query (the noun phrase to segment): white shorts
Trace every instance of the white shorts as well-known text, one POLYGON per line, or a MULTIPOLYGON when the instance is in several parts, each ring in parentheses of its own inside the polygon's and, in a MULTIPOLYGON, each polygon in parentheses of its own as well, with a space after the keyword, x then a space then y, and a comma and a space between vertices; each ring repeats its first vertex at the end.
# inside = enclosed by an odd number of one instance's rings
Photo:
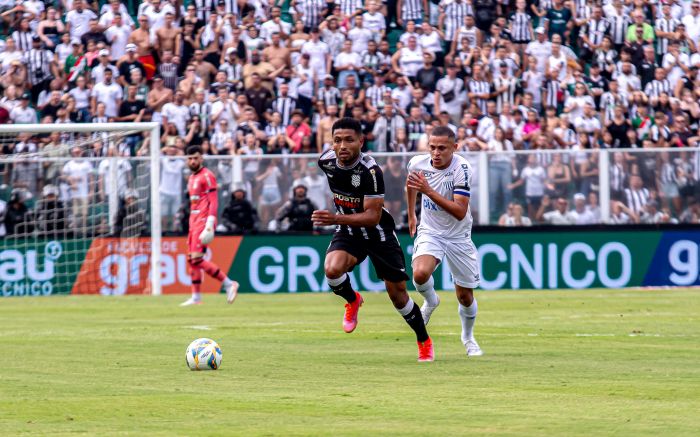
POLYGON ((471 240, 454 240, 442 238, 428 234, 419 234, 414 242, 412 260, 423 255, 430 255, 440 261, 444 258, 452 274, 455 284, 465 288, 469 288, 473 289, 478 287, 480 278, 476 248, 471 240))

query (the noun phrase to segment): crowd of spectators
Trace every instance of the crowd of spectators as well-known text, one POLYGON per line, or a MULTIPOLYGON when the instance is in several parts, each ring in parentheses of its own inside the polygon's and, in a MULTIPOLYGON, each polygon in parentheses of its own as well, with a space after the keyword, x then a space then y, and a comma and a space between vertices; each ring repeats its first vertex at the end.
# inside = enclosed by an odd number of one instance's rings
MULTIPOLYGON (((489 151, 488 178, 491 204, 489 221, 512 225, 547 223, 594 223, 598 220, 598 149, 615 149, 611 161, 611 208, 616 222, 698 222, 697 206, 700 195, 700 153, 688 148, 700 145, 700 0, 384 0, 123 0, 0 1, 0 123, 69 123, 155 121, 161 124, 163 155, 177 157, 187 145, 201 145, 209 156, 317 153, 330 146, 330 127, 339 116, 360 118, 370 152, 426 151, 428 135, 435 126, 448 126, 455 131, 461 151, 489 151), (669 148, 665 153, 635 153, 644 148, 669 148), (529 155, 514 154, 517 150, 548 151, 529 155)), ((147 155, 150 147, 147 136, 127 135, 116 143, 94 134, 94 145, 76 151, 64 168, 27 162, 0 165, 1 183, 39 197, 45 184, 55 185, 59 200, 69 206, 72 223, 85 223, 88 199, 99 192, 83 193, 73 187, 73 181, 106 177, 95 164, 80 159, 86 157, 147 155)), ((245 195, 259 213, 252 221, 268 228, 285 202, 294 200, 289 159, 245 162, 245 195)), ((1 154, 41 153, 55 158, 67 154, 66 135, 22 135, 11 141, 3 137, 1 154)), ((185 192, 166 187, 162 193, 166 228, 175 230, 185 192)), ((405 161, 388 160, 386 171, 398 176, 405 161)), ((386 202, 400 216, 401 196, 386 202)), ((4 199, 0 209, 8 211, 8 199, 4 199)), ((125 204, 125 185, 118 200, 125 204)), ((314 205, 328 206, 321 196, 314 205)), ((306 174, 306 167, 291 170, 306 174)))

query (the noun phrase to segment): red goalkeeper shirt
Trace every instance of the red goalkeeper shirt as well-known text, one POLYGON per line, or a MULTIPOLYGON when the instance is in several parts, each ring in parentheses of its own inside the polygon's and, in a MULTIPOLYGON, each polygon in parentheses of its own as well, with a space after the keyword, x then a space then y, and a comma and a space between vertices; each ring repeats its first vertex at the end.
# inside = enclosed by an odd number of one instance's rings
POLYGON ((213 172, 203 166, 200 170, 190 175, 188 182, 188 190, 190 201, 190 216, 189 220, 191 229, 196 224, 204 224, 208 216, 217 216, 218 203, 216 189, 217 191, 217 182, 213 172))

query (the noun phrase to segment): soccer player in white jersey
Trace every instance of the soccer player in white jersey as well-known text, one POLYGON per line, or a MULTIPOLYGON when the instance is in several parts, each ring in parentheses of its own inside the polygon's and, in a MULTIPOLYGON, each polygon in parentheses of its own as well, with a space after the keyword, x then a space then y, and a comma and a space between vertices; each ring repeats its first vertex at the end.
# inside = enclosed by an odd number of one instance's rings
POLYGON ((413 157, 408 165, 407 192, 409 229, 411 236, 417 235, 414 244, 412 263, 414 284, 425 300, 421 310, 426 325, 440 301, 434 289, 433 273, 439 263, 445 259, 454 279, 462 328, 461 338, 468 356, 479 356, 483 354, 473 335, 473 329, 477 312, 477 302, 472 293, 479 284, 479 273, 476 248, 471 240, 472 219, 469 204, 472 169, 468 161, 455 153, 457 147, 453 131, 447 127, 435 127, 428 140, 429 154, 413 157), (417 226, 415 207, 418 193, 422 194, 421 223, 417 226))

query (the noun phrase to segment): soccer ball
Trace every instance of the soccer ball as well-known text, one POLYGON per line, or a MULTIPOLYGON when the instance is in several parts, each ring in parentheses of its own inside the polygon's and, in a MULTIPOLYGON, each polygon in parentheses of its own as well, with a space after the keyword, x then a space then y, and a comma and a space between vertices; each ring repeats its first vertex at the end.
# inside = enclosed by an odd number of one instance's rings
POLYGON ((206 338, 199 338, 190 343, 186 351, 186 362, 190 370, 217 370, 220 366, 222 359, 222 351, 218 344, 213 340, 206 338))

